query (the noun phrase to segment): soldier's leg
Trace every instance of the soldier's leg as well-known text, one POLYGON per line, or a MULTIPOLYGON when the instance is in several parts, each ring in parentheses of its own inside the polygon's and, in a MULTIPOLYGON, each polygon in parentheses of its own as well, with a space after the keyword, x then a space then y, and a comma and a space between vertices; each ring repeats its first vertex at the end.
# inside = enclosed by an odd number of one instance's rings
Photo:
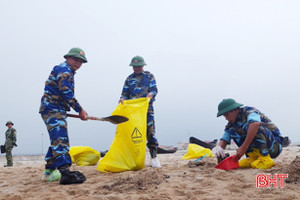
MULTIPOLYGON (((252 168, 268 169, 275 165, 275 164, 270 155, 272 147, 272 142, 274 141, 274 137, 271 131, 263 127, 260 127, 258 131, 249 148, 247 149, 246 154, 247 158, 240 161, 239 160, 240 167, 245 168, 253 167, 252 168)), ((238 133, 235 134, 235 129, 229 129, 230 133, 236 135, 238 135, 238 133)), ((240 140, 243 141, 243 139, 241 136, 240 140)))
POLYGON ((62 112, 57 112, 51 111, 46 114, 42 115, 44 121, 47 127, 50 138, 51 145, 49 148, 45 159, 47 163, 46 165, 46 169, 51 169, 53 170, 57 168, 60 169, 68 169, 71 165, 72 163, 71 158, 69 154, 69 140, 67 130, 67 128, 66 113, 62 112))
POLYGON ((275 158, 280 155, 280 154, 282 151, 282 143, 280 138, 276 138, 275 136, 275 139, 270 142, 271 146, 270 144, 269 151, 271 158, 275 158))
POLYGON ((280 141, 276 139, 270 130, 264 127, 260 127, 255 138, 254 138, 250 148, 249 151, 254 151, 252 152, 258 156, 258 158, 250 164, 252 168, 265 169, 269 169, 275 165, 275 163, 272 158, 276 157, 280 154, 281 150, 281 145, 280 141))
POLYGON ((282 146, 280 142, 280 139, 278 139, 272 134, 271 130, 268 129, 264 127, 260 127, 255 138, 254 138, 252 143, 250 147, 247 152, 252 152, 255 150, 253 149, 258 149, 260 153, 264 156, 270 155, 273 158, 277 157, 281 152, 282 150, 282 146))
POLYGON ((66 112, 50 112, 49 116, 43 118, 47 126, 51 142, 51 145, 48 152, 49 159, 47 159, 46 169, 59 169, 61 176, 54 175, 54 170, 49 177, 49 178, 53 177, 52 181, 58 180, 60 177, 60 184, 73 184, 82 183, 87 179, 81 172, 77 171, 70 171, 69 168, 71 167, 72 163, 71 157, 69 153, 69 141, 67 129, 66 112))
POLYGON ((13 147, 6 147, 6 152, 7 166, 13 166, 13 164, 12 151, 13 147))
POLYGON ((148 112, 147 115, 147 146, 149 149, 149 153, 150 151, 151 158, 155 158, 157 155, 158 142, 155 136, 155 126, 154 115, 154 111, 152 106, 149 106, 148 112))

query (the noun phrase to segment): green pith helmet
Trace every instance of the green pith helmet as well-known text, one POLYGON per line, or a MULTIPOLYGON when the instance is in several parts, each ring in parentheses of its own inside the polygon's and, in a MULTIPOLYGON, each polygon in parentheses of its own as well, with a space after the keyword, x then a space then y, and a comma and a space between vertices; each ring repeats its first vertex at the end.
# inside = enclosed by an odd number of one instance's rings
POLYGON ((134 56, 136 57, 133 57, 129 66, 137 67, 146 65, 146 64, 143 57, 139 56, 134 56))
POLYGON ((76 57, 82 59, 84 62, 85 64, 87 61, 87 60, 85 56, 85 53, 82 49, 78 48, 73 48, 67 53, 69 54, 64 55, 64 58, 71 57, 76 57))
POLYGON ((6 126, 9 124, 10 124, 14 125, 15 124, 11 121, 7 121, 6 126))
POLYGON ((218 117, 224 114, 237 108, 238 108, 244 104, 237 103, 234 99, 229 98, 227 99, 223 99, 223 100, 218 106, 218 110, 217 117, 218 117))

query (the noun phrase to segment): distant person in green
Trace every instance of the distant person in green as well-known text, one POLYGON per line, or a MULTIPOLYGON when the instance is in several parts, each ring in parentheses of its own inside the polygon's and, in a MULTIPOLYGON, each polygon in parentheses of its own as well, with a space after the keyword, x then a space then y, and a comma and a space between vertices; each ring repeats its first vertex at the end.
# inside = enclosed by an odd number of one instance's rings
POLYGON ((3 166, 6 167, 12 167, 13 165, 12 151, 14 146, 17 146, 16 142, 17 140, 16 136, 17 132, 13 127, 13 125, 14 125, 12 121, 8 121, 6 124, 6 125, 8 128, 5 134, 6 139, 5 144, 6 153, 7 165, 3 166))

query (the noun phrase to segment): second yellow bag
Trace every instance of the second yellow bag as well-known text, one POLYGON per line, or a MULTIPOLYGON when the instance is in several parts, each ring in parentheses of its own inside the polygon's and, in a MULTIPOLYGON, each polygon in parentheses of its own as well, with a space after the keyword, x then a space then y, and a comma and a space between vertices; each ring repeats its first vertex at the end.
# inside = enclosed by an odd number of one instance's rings
POLYGON ((202 146, 195 144, 190 143, 188 149, 188 153, 184 155, 185 156, 181 159, 186 160, 191 159, 195 159, 205 156, 207 154, 208 154, 207 157, 214 157, 214 155, 210 149, 202 147, 202 146))
POLYGON ((119 124, 117 128, 115 138, 108 152, 105 156, 100 162, 97 170, 104 172, 120 172, 130 170, 139 170, 144 168, 145 166, 147 135, 147 115, 150 98, 140 98, 138 99, 128 100, 124 101, 124 104, 119 104, 115 111, 114 111, 112 115, 120 115, 129 118, 129 121, 119 124))
POLYGON ((100 152, 88 146, 72 146, 69 152, 73 163, 76 163, 76 165, 83 166, 89 166, 96 165, 98 162, 101 156, 100 152))

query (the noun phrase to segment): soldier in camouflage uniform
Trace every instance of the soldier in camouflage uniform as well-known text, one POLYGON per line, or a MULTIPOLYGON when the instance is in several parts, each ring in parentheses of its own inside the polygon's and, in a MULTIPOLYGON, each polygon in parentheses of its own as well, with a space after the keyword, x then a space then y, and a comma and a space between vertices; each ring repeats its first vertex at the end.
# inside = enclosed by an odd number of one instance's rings
POLYGON ((238 160, 245 154, 247 158, 240 161, 240 167, 247 168, 253 168, 268 169, 275 165, 274 161, 271 159, 276 157, 282 152, 282 137, 280 132, 276 125, 266 116, 254 107, 243 106, 232 99, 225 99, 219 104, 217 117, 224 115, 228 123, 225 129, 225 132, 219 144, 212 151, 218 156, 224 156, 224 150, 228 143, 229 145, 232 138, 239 148, 238 149, 234 159, 238 160))
POLYGON ((49 148, 45 158, 46 161, 45 170, 42 180, 48 182, 55 181, 59 179, 61 184, 81 183, 85 181, 85 176, 78 171, 72 172, 68 169, 72 166, 72 161, 69 152, 70 147, 69 144, 69 140, 67 128, 67 111, 70 111, 71 106, 79 115, 82 120, 86 120, 88 115, 86 111, 81 106, 76 99, 74 93, 74 76, 76 72, 82 65, 82 64, 87 62, 84 51, 79 48, 72 48, 64 57, 66 61, 54 67, 48 79, 45 84, 44 93, 41 100, 41 104, 39 112, 41 114, 42 118, 46 125, 50 138, 51 145, 49 148))
POLYGON ((150 166, 160 168, 161 166, 159 161, 157 157, 158 142, 155 136, 155 127, 154 114, 153 103, 157 94, 158 90, 157 91, 156 81, 153 75, 149 72, 142 69, 146 64, 144 60, 140 55, 133 57, 129 66, 132 66, 134 73, 128 76, 124 84, 120 100, 119 102, 123 103, 124 100, 133 99, 144 97, 147 97, 151 99, 149 105, 147 116, 147 142, 148 140, 147 146, 150 152, 151 158, 150 166))
POLYGON ((12 151, 14 146, 17 146, 16 142, 17 140, 16 136, 17 132, 13 127, 13 125, 14 125, 12 121, 8 121, 6 124, 6 125, 8 128, 8 129, 5 134, 6 138, 5 145, 6 153, 7 165, 5 165, 5 167, 9 167, 13 166, 13 164, 12 151))

